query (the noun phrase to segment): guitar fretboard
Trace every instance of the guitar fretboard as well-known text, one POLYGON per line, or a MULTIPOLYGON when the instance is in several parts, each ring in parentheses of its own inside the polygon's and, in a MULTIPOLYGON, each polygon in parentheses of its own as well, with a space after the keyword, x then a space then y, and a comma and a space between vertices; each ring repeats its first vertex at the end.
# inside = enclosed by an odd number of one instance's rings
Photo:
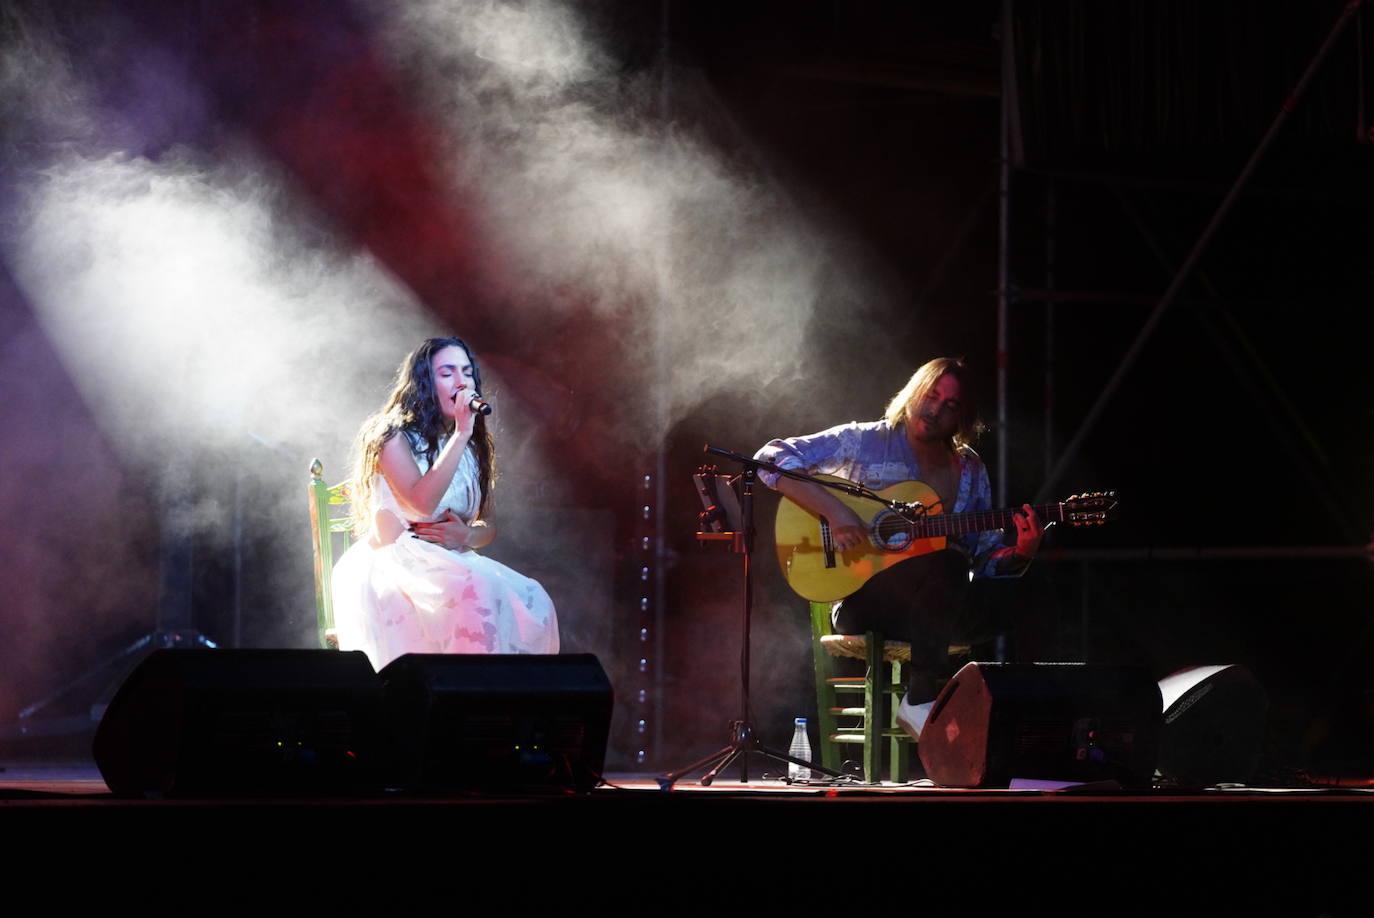
MULTIPOLYGON (((917 539, 959 536, 971 533, 1005 528, 1011 525, 1014 513, 1020 512, 1021 507, 929 516, 912 525, 896 517, 887 517, 880 524, 880 529, 887 529, 889 525, 900 526, 904 529, 909 529, 913 537, 917 539)), ((1032 506, 1042 524, 1065 521, 1063 503, 1054 503, 1032 506)))

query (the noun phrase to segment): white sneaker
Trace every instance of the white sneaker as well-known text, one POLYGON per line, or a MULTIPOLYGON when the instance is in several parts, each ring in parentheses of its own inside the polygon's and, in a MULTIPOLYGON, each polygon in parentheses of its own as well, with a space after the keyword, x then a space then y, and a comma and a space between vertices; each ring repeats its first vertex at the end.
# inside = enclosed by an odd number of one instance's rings
POLYGON ((898 707, 895 717, 897 724, 915 740, 919 741, 921 732, 925 725, 935 701, 913 705, 909 703, 908 698, 904 695, 898 707))

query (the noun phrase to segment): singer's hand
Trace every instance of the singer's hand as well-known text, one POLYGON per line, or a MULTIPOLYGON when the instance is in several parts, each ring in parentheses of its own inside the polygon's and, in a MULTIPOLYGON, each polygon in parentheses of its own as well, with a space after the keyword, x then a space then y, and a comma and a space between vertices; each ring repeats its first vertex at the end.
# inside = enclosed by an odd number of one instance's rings
POLYGON ((472 390, 465 388, 460 388, 454 394, 454 400, 455 410, 454 414, 455 428, 454 435, 465 441, 471 436, 476 415, 470 408, 470 400, 476 396, 472 390))
POLYGON ((417 537, 451 550, 465 550, 470 546, 471 528, 451 511, 446 511, 444 517, 435 522, 418 522, 413 524, 412 529, 417 537))

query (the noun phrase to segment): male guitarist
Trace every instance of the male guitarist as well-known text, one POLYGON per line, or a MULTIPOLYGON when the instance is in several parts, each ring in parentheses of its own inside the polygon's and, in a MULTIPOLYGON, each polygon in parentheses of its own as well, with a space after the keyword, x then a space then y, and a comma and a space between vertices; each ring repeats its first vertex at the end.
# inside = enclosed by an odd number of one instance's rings
MULTIPOLYGON (((938 357, 919 368, 888 406, 884 419, 874 422, 852 422, 808 436, 771 441, 755 455, 782 468, 841 477, 877 491, 905 481, 922 481, 936 493, 942 506, 929 509, 942 514, 991 509, 990 485, 985 467, 969 444, 979 429, 973 392, 963 360, 938 357)), ((841 603, 833 616, 836 633, 860 633, 872 629, 892 638, 911 641, 912 655, 908 688, 896 715, 904 730, 918 739, 936 693, 936 679, 948 670, 947 648, 965 600, 970 577, 1015 577, 1023 573, 1039 549, 1043 529, 1032 506, 1025 505, 1012 516, 1016 532, 1015 545, 1005 545, 1001 529, 949 539, 946 549, 910 558, 872 577, 841 603)), ((762 472, 761 481, 828 521, 835 551, 844 552, 870 543, 869 525, 828 487, 762 472)))

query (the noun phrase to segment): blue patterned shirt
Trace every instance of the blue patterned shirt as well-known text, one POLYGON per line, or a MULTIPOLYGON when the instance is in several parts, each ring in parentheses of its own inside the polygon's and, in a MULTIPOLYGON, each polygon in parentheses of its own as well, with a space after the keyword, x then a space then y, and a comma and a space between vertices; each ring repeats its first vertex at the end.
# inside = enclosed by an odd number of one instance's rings
MULTIPOLYGON (((844 478, 876 491, 910 480, 924 480, 902 426, 893 427, 885 420, 847 423, 807 436, 772 440, 757 452, 754 458, 772 463, 781 468, 844 478)), ((959 550, 970 560, 975 577, 1014 577, 1024 572, 1025 563, 1006 562, 1011 550, 1005 548, 1002 529, 950 538, 948 546, 959 550), (1010 569, 1000 572, 999 564, 1010 569)), ((971 447, 961 446, 957 453, 960 470, 957 494, 951 511, 956 513, 992 509, 989 478, 984 464, 971 447)), ((777 473, 760 472, 760 481, 776 489, 777 473)))

